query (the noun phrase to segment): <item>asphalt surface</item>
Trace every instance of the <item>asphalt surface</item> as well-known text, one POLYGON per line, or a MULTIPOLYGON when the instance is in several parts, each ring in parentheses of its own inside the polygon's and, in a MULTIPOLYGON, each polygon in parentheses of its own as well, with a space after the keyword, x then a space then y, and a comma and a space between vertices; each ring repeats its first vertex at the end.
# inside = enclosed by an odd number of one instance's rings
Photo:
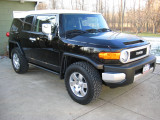
POLYGON ((87 105, 81 105, 73 101, 69 96, 64 85, 64 81, 59 79, 59 76, 55 75, 52 73, 39 69, 35 67, 31 66, 28 73, 22 75, 15 73, 12 68, 10 60, 6 58, 2 58, 4 59, 0 59, 0 120, 105 120, 103 119, 110 120, 160 120, 160 65, 157 65, 154 73, 148 75, 136 81, 132 84, 127 86, 112 89, 106 86, 104 86, 101 94, 98 100, 91 103, 87 105))

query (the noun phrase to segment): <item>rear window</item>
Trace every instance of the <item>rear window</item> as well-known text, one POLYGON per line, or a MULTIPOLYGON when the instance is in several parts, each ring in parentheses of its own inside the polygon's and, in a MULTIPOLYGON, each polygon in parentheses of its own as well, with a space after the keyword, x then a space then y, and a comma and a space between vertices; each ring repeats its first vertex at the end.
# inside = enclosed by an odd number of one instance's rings
POLYGON ((29 16, 25 18, 24 25, 24 30, 29 31, 31 31, 33 19, 33 16, 29 16))
POLYGON ((21 28, 23 23, 24 22, 20 19, 17 18, 13 20, 12 25, 10 31, 18 32, 21 28))

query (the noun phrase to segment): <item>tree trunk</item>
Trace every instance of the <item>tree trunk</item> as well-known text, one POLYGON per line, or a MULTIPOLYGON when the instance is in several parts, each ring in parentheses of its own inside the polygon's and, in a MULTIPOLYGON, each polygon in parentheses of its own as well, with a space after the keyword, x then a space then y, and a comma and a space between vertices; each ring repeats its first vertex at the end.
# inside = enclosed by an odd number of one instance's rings
POLYGON ((78 1, 76 0, 76 10, 78 10, 78 1))
POLYGON ((98 2, 99 4, 98 0, 96 0, 96 12, 98 12, 98 2))
POLYGON ((71 8, 73 11, 73 1, 72 0, 70 1, 71 3, 71 8))
POLYGON ((156 34, 156 25, 157 24, 153 23, 153 33, 156 34))
POLYGON ((122 5, 123 0, 121 0, 121 32, 123 32, 123 3, 122 5))
POLYGON ((82 10, 84 10, 84 0, 82 0, 82 10))
POLYGON ((148 21, 146 24, 146 32, 148 32, 148 21))

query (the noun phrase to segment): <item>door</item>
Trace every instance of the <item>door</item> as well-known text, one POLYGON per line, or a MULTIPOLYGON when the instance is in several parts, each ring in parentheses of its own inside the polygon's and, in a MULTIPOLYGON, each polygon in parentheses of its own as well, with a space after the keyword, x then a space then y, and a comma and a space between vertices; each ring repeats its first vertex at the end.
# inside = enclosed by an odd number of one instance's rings
POLYGON ((23 24, 22 31, 21 30, 19 37, 20 35, 20 43, 23 50, 27 59, 32 58, 33 54, 32 52, 32 48, 36 47, 36 43, 32 40, 30 40, 30 35, 32 31, 32 25, 34 17, 35 16, 27 16, 25 19, 23 24))
POLYGON ((32 51, 33 54, 31 62, 33 62, 35 64, 39 65, 48 69, 50 69, 59 72, 60 68, 59 57, 59 53, 58 44, 59 38, 55 35, 57 24, 57 16, 55 15, 37 15, 35 21, 33 29, 33 33, 32 31, 29 38, 37 41, 34 41, 36 47, 33 48, 32 51), (52 32, 52 39, 50 40, 48 39, 48 35, 42 32, 42 24, 44 24, 47 23, 51 24, 52 32))

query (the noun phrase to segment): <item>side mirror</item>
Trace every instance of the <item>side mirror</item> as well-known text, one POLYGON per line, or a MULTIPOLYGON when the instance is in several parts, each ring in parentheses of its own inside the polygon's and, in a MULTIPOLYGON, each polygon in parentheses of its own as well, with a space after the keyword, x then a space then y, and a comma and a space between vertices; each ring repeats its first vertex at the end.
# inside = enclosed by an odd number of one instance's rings
POLYGON ((47 23, 43 23, 45 24, 42 24, 42 32, 46 34, 48 34, 48 40, 52 40, 51 29, 51 24, 47 23))
POLYGON ((42 25, 42 32, 46 34, 51 34, 51 24, 47 23, 43 24, 42 25))

